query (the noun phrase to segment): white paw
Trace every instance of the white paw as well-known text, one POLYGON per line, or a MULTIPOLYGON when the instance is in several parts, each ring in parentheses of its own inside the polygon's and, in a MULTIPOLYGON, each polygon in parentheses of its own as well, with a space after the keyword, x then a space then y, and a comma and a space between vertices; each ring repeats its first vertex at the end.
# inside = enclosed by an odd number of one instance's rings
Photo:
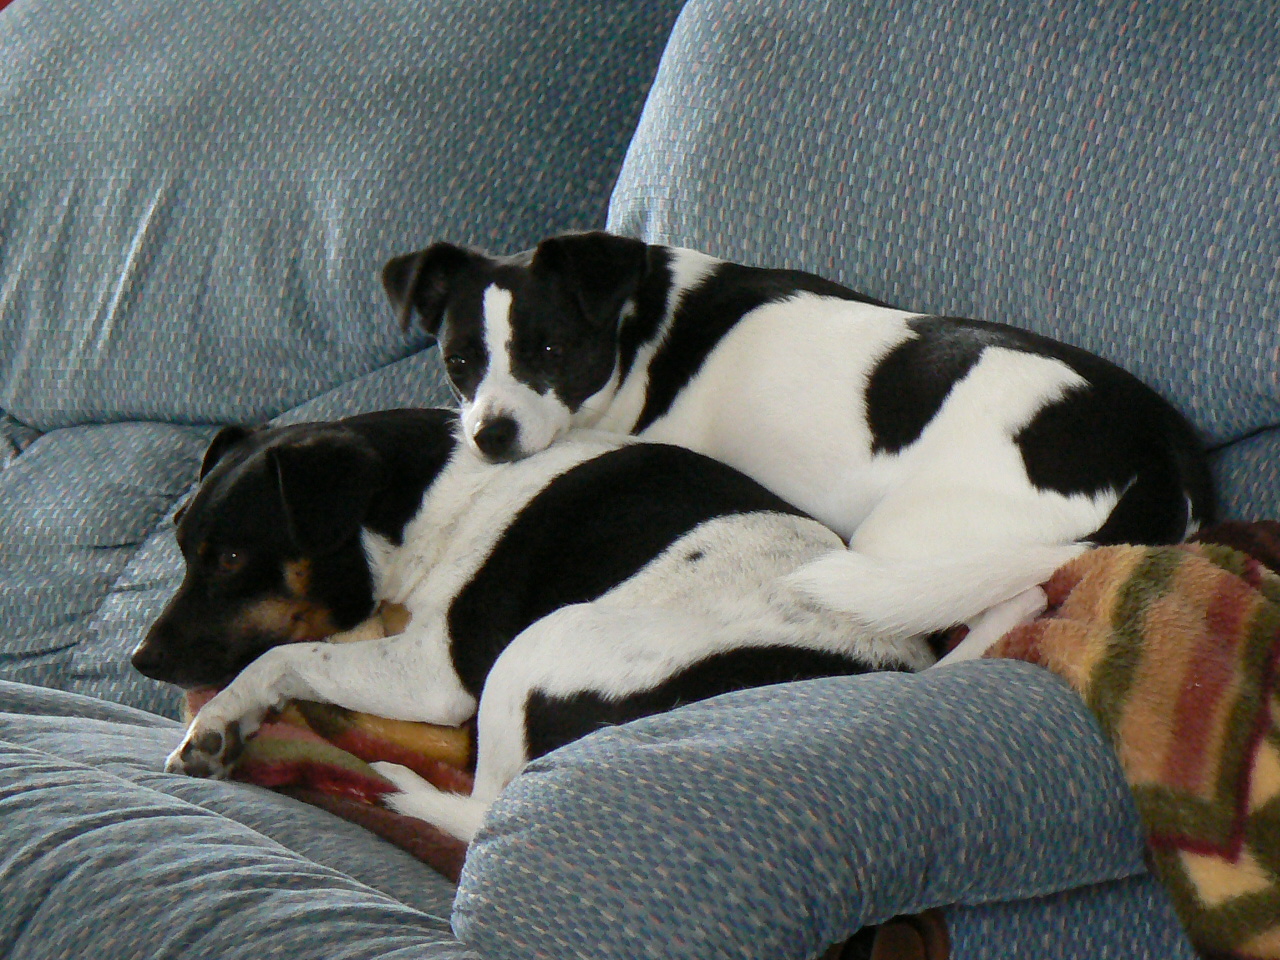
POLYGON ((239 694, 235 683, 214 696, 197 714, 180 745, 167 758, 165 768, 167 772, 212 779, 226 779, 243 751, 245 743, 259 728, 268 708, 255 705, 239 694))

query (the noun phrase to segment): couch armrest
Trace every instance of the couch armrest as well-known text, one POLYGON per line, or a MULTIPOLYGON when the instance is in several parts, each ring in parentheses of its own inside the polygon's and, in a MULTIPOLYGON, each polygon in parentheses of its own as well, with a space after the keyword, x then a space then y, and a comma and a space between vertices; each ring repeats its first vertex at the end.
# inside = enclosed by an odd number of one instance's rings
POLYGON ((805 959, 867 924, 937 906, 1020 900, 1144 873, 1144 844, 1133 802, 1114 755, 1083 703, 1062 681, 1045 671, 1014 661, 977 661, 914 674, 883 674, 783 685, 728 695, 593 735, 530 764, 496 803, 470 852, 454 907, 454 930, 489 960, 551 956, 692 958, 714 955, 805 959))

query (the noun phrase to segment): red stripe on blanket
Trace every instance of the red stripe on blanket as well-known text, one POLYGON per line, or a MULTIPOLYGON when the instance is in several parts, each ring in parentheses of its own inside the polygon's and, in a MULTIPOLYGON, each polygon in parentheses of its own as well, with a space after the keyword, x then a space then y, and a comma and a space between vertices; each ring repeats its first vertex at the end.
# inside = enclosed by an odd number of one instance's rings
POLYGON ((1239 648, 1246 618, 1253 609, 1253 590, 1236 577, 1221 577, 1217 591, 1205 613, 1205 632, 1188 659, 1184 674, 1186 678, 1173 711, 1173 733, 1170 752, 1163 767, 1162 778, 1167 784, 1187 792, 1206 797, 1214 792, 1216 785, 1206 781, 1216 773, 1216 760, 1220 755, 1220 729, 1227 719, 1222 716, 1225 696, 1232 691, 1238 669, 1239 648))
POLYGON ((398 788, 381 778, 372 778, 334 765, 306 760, 283 760, 265 764, 243 763, 237 772, 240 776, 257 785, 272 788, 286 786, 305 786, 326 793, 368 803, 378 803, 381 796, 390 792, 396 792, 398 788))

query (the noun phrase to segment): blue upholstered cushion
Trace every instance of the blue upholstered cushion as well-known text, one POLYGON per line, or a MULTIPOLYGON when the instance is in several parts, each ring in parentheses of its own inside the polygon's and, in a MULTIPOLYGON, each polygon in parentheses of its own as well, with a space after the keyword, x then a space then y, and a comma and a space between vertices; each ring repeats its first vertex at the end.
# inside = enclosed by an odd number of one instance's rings
POLYGON ((300 802, 243 784, 198 780, 159 772, 165 755, 180 740, 180 727, 171 721, 89 698, 0 682, 0 905, 0 955, 31 960, 126 960, 161 956, 184 960, 287 960, 317 956, 396 960, 476 960, 453 940, 446 920, 452 887, 423 864, 363 829, 300 802))
MULTIPOLYGON (((682 244, 748 263, 809 268, 913 310, 974 316, 1026 326, 1117 360, 1170 397, 1217 444, 1280 423, 1280 233, 1275 224, 1275 158, 1280 151, 1280 4, 1276 0, 1102 5, 1076 0, 1046 6, 1007 0, 957 5, 945 0, 690 0, 677 23, 613 196, 610 228, 656 241, 682 244)), ((1235 517, 1280 516, 1280 461, 1237 457, 1224 506, 1235 517)))
POLYGON ((1007 960, 1011 958, 1049 960, 1197 960, 1197 955, 1177 921, 1168 892, 1148 874, 1044 896, 971 907, 955 907, 944 911, 951 945, 950 960, 1007 960))
MULTIPOLYGON (((806 958, 858 921, 953 897, 969 904, 1091 879, 1124 878, 1057 896, 948 909, 956 960, 996 960, 1033 955, 1051 960, 1191 960, 1163 890, 1142 873, 1130 801, 1097 730, 1079 701, 1059 680, 1026 664, 987 662, 921 676, 818 682, 719 698, 631 727, 607 731, 538 762, 501 801, 473 861, 454 920, 486 959, 691 957, 806 958)), ((178 724, 139 711, 71 694, 0 682, 0 955, 28 960, 268 958, 349 957, 370 960, 476 960, 448 932, 451 887, 420 863, 359 827, 258 787, 163 774, 160 762, 181 736, 178 724)))
POLYGON ((196 423, 258 420, 273 415, 408 353, 422 338, 402 335, 384 301, 377 274, 388 256, 443 238, 500 247, 528 245, 547 233, 602 223, 607 198, 679 0, 635 4, 569 0, 550 5, 487 0, 219 0, 177 4, 161 0, 20 0, 0 15, 0 410, 37 429, 122 419, 196 423))
MULTIPOLYGON (((881 674, 781 685, 731 694, 594 734, 531 763, 494 804, 468 856, 453 913, 454 930, 488 960, 771 958, 805 960, 866 924, 931 907, 1014 901, 1141 876, 1140 888, 1094 889, 1092 902, 1117 910, 1144 909, 1139 922, 1099 926, 1045 957, 1122 958, 1118 944, 1133 944, 1135 926, 1155 952, 1130 953, 1131 960, 1191 960, 1193 955, 1165 893, 1144 872, 1140 826, 1118 762, 1080 698, 1050 672, 1018 661, 976 661, 911 675, 881 674), (572 889, 573 897, 547 897, 547 890, 572 889)), ((988 929, 1026 938, 1088 911, 1071 901, 1033 906, 1025 929, 1016 909, 988 929)), ((1034 955, 1009 952, 998 935, 956 957, 993 960, 1034 955)), ((967 931, 987 919, 981 912, 966 917, 967 931)))
POLYGON ((181 561, 170 530, 157 541, 152 535, 171 511, 175 499, 191 486, 211 431, 207 428, 132 423, 60 429, 40 436, 0 474, 0 629, 0 678, 69 688, 171 714, 177 704, 172 690, 132 672, 126 654, 140 639, 146 622, 137 616, 153 615, 176 584, 181 561), (74 660, 83 647, 108 643, 115 655, 97 666, 74 660))

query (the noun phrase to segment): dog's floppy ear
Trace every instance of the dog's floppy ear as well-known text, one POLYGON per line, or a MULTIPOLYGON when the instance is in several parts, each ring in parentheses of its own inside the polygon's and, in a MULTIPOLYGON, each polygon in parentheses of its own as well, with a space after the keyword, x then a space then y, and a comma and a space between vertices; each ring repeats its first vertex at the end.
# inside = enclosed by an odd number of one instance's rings
POLYGON ((616 323, 625 302, 634 295, 646 271, 648 259, 648 248, 645 242, 598 231, 557 236, 542 241, 536 249, 531 265, 533 273, 553 273, 563 278, 576 296, 578 305, 587 321, 596 326, 610 326, 616 323))
POLYGON ((433 337, 437 336, 440 328, 456 275, 470 264, 475 254, 463 248, 447 243, 436 243, 425 250, 393 258, 387 262, 382 271, 382 283, 403 330, 407 330, 413 309, 417 309, 424 330, 433 337))
POLYGON ((248 427, 237 425, 225 426, 215 435, 206 451, 200 468, 199 479, 203 480, 224 456, 229 449, 252 434, 254 430, 248 427))
POLYGON ((275 477, 288 533, 294 544, 306 554, 324 554, 340 546, 358 531, 367 514, 370 502, 382 479, 382 469, 376 452, 357 437, 336 431, 297 442, 269 448, 266 452, 268 472, 275 477))

